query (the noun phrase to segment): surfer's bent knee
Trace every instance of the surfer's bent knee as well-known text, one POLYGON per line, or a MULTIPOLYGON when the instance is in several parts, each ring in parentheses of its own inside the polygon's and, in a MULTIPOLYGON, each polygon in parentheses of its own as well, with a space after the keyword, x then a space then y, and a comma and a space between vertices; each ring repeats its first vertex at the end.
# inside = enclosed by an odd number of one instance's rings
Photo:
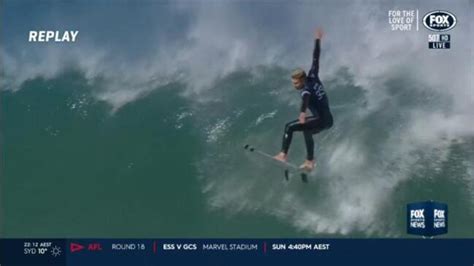
POLYGON ((286 133, 290 131, 293 131, 292 127, 295 125, 295 121, 290 121, 292 122, 288 122, 285 126, 284 131, 286 133))

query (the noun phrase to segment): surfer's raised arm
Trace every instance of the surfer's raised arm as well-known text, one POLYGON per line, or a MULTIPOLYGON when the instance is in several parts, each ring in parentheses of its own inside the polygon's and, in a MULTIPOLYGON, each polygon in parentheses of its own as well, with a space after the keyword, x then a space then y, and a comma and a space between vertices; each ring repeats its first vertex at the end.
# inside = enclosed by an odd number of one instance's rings
POLYGON ((320 48, 320 43, 324 33, 323 32, 321 28, 317 28, 315 32, 315 46, 313 52, 312 65, 310 70, 308 74, 309 74, 309 76, 313 78, 318 76, 319 68, 320 48))

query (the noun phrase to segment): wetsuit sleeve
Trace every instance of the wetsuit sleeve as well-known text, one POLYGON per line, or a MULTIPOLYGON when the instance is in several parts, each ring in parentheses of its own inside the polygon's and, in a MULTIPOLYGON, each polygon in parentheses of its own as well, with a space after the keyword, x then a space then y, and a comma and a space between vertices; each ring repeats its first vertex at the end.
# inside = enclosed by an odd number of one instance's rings
POLYGON ((319 68, 320 49, 320 39, 316 39, 315 42, 315 46, 313 52, 313 56, 311 70, 310 68, 309 75, 310 77, 314 78, 318 76, 319 68))
POLYGON ((302 103, 300 108, 300 112, 306 112, 306 110, 308 106, 310 97, 310 93, 305 91, 303 91, 302 96, 302 103))

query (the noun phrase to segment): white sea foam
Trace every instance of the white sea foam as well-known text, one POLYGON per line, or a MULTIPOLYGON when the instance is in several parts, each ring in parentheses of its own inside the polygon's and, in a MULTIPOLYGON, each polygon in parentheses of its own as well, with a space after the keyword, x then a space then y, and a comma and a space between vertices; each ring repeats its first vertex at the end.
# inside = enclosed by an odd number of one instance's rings
POLYGON ((224 135, 230 124, 229 125, 230 118, 228 117, 217 121, 214 125, 211 126, 206 130, 207 134, 207 142, 208 142, 212 143, 217 141, 224 135))
POLYGON ((267 119, 271 119, 272 118, 276 115, 277 111, 278 110, 274 110, 274 111, 260 115, 255 122, 255 126, 259 125, 262 122, 267 119))

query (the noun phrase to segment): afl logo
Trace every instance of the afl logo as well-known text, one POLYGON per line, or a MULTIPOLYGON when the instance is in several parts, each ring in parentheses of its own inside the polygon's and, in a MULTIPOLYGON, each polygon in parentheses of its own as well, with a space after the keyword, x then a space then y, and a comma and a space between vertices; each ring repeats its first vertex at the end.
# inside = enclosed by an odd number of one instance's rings
POLYGON ((456 24, 456 18, 452 13, 445 11, 434 11, 427 13, 423 18, 423 22, 424 26, 430 30, 435 31, 447 31, 453 28, 456 24))

